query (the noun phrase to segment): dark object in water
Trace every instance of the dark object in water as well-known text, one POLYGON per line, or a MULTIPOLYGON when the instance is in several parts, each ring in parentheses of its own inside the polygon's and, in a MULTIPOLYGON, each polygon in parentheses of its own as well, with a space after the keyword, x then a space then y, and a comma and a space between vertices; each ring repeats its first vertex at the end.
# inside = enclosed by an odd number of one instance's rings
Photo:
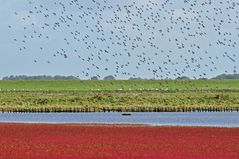
POLYGON ((125 116, 131 116, 133 114, 129 113, 123 113, 120 115, 125 116))

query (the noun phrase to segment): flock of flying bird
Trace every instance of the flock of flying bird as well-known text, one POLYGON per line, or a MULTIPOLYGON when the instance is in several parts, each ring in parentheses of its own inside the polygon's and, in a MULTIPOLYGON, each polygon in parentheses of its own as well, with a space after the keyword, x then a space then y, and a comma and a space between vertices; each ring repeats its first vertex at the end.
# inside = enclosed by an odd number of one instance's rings
MULTIPOLYGON (((53 61, 59 58, 67 60, 72 58, 80 60, 81 66, 81 76, 88 78, 94 74, 100 78, 104 74, 111 73, 116 77, 138 77, 138 75, 144 73, 157 79, 170 78, 175 78, 192 74, 194 78, 201 78, 206 77, 214 72, 229 73, 238 73, 238 62, 239 16, 239 1, 233 0, 181 0, 177 1, 169 0, 132 0, 123 1, 118 3, 113 0, 78 0, 56 0, 50 5, 46 5, 42 2, 29 0, 28 4, 30 8, 27 12, 14 12, 14 16, 18 17, 23 25, 22 32, 22 37, 18 37, 13 39, 21 53, 31 48, 37 48, 33 62, 36 64, 43 60, 49 64, 53 64, 53 61), (47 54, 49 59, 41 59, 41 54, 47 54), (231 69, 224 67, 225 64, 231 65, 231 69)), ((14 30, 15 26, 9 24, 8 28, 14 30)))

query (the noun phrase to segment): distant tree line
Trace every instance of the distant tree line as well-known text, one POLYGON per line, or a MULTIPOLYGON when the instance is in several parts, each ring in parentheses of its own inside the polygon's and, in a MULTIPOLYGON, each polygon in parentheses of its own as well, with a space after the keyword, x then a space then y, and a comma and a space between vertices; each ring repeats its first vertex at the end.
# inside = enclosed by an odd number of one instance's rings
POLYGON ((211 79, 239 79, 239 74, 223 74, 219 75, 211 79))
POLYGON ((41 75, 35 76, 17 75, 16 76, 12 75, 11 76, 3 77, 2 80, 78 80, 80 79, 74 76, 62 76, 58 75, 54 76, 41 75))
MULTIPOLYGON (((114 76, 110 75, 106 76, 102 79, 105 80, 116 80, 114 76)), ((100 79, 96 76, 93 76, 89 79, 92 80, 98 80, 100 79)))
MULTIPOLYGON (((81 80, 77 77, 73 76, 64 76, 58 75, 54 76, 42 75, 35 76, 19 75, 13 76, 15 75, 10 75, 12 76, 3 77, 2 80, 81 80)), ((239 79, 239 74, 222 74, 212 78, 210 79, 239 79)), ((103 77, 103 80, 116 80, 114 76, 110 75, 103 77)), ((186 76, 181 76, 183 77, 177 77, 176 80, 190 80, 190 78, 186 76)), ((143 78, 137 77, 132 77, 127 80, 144 80, 143 78)), ((93 76, 89 79, 92 80, 98 80, 100 79, 96 76, 93 76)), ((208 78, 199 78, 199 80, 208 80, 208 78)), ((152 80, 156 80, 154 79, 149 79, 152 80)), ((147 80, 146 78, 145 80, 147 80)))
MULTIPOLYGON (((31 76, 23 75, 10 75, 12 76, 7 76, 2 78, 2 80, 81 80, 77 77, 73 76, 64 76, 58 75, 54 76, 44 75, 31 76)), ((115 80, 115 77, 111 75, 110 75, 103 77, 103 80, 115 80)), ((98 80, 98 77, 97 76, 93 76, 92 78, 91 76, 91 80, 98 80)))
MULTIPOLYGON (((221 74, 217 76, 210 79, 216 79, 220 80, 233 79, 231 80, 235 79, 239 79, 239 74, 221 74)), ((190 78, 186 76, 182 76, 182 77, 175 78, 178 80, 190 80, 190 78)), ((208 80, 208 78, 199 78, 199 80, 208 80)))
POLYGON ((183 77, 177 77, 176 80, 190 80, 190 78, 186 76, 181 76, 183 77))

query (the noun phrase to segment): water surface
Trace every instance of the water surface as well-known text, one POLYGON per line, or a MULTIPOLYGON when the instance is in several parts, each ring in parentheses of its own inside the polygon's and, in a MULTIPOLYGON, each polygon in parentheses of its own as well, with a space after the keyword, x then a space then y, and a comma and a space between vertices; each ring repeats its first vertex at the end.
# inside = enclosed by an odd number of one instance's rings
POLYGON ((171 126, 205 126, 228 127, 239 127, 239 112, 179 112, 145 113, 139 112, 141 113, 131 113, 131 116, 122 116, 122 113, 115 113, 111 112, 109 113, 0 113, 0 122, 28 123, 78 123, 101 124, 144 124, 148 125, 171 126))

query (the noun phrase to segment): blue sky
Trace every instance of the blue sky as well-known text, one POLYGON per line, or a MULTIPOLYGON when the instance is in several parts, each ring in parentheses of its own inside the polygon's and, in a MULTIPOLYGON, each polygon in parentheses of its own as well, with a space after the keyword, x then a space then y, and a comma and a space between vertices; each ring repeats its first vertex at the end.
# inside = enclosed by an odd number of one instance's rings
POLYGON ((51 1, 43 0, 31 0, 31 4, 26 0, 0 0, 0 69, 0 77, 11 75, 40 75, 44 74, 49 75, 73 75, 78 76, 82 79, 86 79, 98 74, 101 78, 107 75, 116 75, 118 79, 126 79, 132 76, 146 78, 174 78, 178 76, 201 77, 212 77, 219 74, 226 73, 238 73, 238 37, 239 31, 237 21, 239 24, 238 14, 239 4, 239 0, 233 0, 228 3, 224 1, 212 0, 209 6, 209 0, 197 1, 195 5, 192 0, 185 4, 183 0, 169 0, 163 8, 159 7, 167 1, 159 0, 152 0, 150 4, 148 0, 120 0, 122 1, 108 0, 106 4, 101 0, 95 0, 107 8, 101 11, 97 10, 97 5, 91 1, 85 0, 79 0, 80 4, 86 9, 79 10, 75 5, 69 5, 70 0, 61 1, 66 6, 66 10, 63 16, 68 16, 73 15, 73 21, 68 21, 69 27, 63 24, 55 30, 51 28, 43 25, 48 24, 53 25, 61 15, 62 8, 60 4, 60 0, 51 1), (135 4, 130 10, 131 20, 126 23, 117 21, 113 22, 116 13, 120 20, 126 20, 127 13, 123 6, 135 4), (159 22, 155 23, 152 19, 146 20, 147 24, 146 28, 144 19, 152 15, 161 17, 159 22), (82 40, 78 43, 73 37, 71 32, 80 31, 78 38, 82 40), (62 49, 67 53, 67 58, 60 56, 53 56, 57 51, 61 53, 62 49), (122 42, 122 35, 126 35, 132 40, 126 41, 126 47, 122 42), (143 8, 142 18, 134 17, 138 13, 137 8, 143 8), (97 23, 98 19, 102 30, 100 33, 95 32, 97 23), (46 18, 41 14, 37 13, 38 9, 51 16, 46 18), (205 33, 205 36, 200 36, 196 34, 194 38, 187 35, 196 33, 205 33), (141 37, 141 41, 131 43, 135 37, 141 37), (153 70, 160 68, 164 71, 153 74, 153 70), (176 43, 185 45, 183 49, 178 49, 176 43), (84 15, 84 20, 79 20, 78 15, 84 15), (107 39, 103 43, 97 37, 107 39), (215 29, 218 29, 223 35, 219 35, 215 29), (110 31, 114 31, 114 37, 110 35, 110 31), (205 27, 198 28, 201 22, 205 27), (222 42, 226 45, 218 45, 217 42, 222 42), (121 45, 112 44, 112 42, 121 43, 121 45), (139 62, 141 64, 137 70, 136 67, 139 62), (87 8, 92 8, 90 14, 87 8), (189 12, 184 15, 184 9, 189 12), (149 41, 156 47, 150 46, 149 41), (123 66, 118 68, 118 72, 115 71, 118 66, 123 66), (172 24, 170 18, 176 23, 172 24), (36 37, 41 33, 41 38, 36 37), (29 15, 29 11, 35 12, 29 15), (163 30, 163 36, 159 30, 163 30), (119 35, 119 41, 115 35, 119 35), (86 59, 91 58, 89 63, 86 59), (119 5, 121 10, 117 11, 119 5), (56 12, 57 16, 51 14, 56 12), (101 20, 99 14, 104 18, 101 20), (125 33, 121 35, 120 30, 125 33), (135 49, 131 47, 138 45, 135 49), (104 53, 105 49, 109 53, 104 53), (132 56, 127 56, 129 52, 132 56), (11 28, 7 28, 10 24, 11 28), (92 28, 94 32, 90 32, 92 28), (109 40, 110 36, 113 40, 109 40), (200 49, 196 49, 199 45, 200 49), (145 63, 141 62, 145 59, 145 63), (96 70, 96 66, 100 68, 96 70))

